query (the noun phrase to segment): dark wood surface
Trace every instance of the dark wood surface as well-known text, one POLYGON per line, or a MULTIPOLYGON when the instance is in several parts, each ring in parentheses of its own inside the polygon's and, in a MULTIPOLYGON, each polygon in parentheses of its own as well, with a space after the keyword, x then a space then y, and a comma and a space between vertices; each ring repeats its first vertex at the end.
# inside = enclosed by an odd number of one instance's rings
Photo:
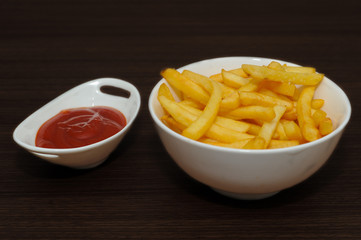
POLYGON ((360 73, 361 59, 361 1, 224 1, 118 0, 1 0, 0 5, 0 95, 1 108, 0 129, 0 239, 231 239, 361 239, 361 163, 360 159, 361 89, 360 73), (308 180, 265 200, 255 201, 239 201, 224 197, 192 179, 179 169, 164 149, 156 133, 148 111, 147 101, 152 88, 160 78, 159 71, 166 67, 179 67, 196 61, 223 56, 254 56, 275 58, 315 67, 339 85, 348 95, 353 107, 352 118, 337 149, 324 167, 308 180), (75 170, 50 164, 31 155, 16 145, 12 139, 12 132, 19 123, 35 110, 62 93, 79 84, 100 77, 114 77, 124 79, 137 86, 142 96, 142 109, 133 127, 121 144, 104 164, 91 170, 75 170))

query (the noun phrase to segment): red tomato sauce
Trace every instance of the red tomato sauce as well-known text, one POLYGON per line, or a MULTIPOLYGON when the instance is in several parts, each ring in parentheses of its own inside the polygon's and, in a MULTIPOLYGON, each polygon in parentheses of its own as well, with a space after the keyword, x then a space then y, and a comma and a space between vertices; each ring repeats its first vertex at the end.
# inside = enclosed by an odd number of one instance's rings
POLYGON ((67 109, 62 111, 44 123, 38 130, 35 142, 35 146, 46 148, 72 148, 86 146, 103 140, 115 134, 125 127, 126 123, 126 117, 119 111, 109 107, 99 106, 94 107, 67 109))

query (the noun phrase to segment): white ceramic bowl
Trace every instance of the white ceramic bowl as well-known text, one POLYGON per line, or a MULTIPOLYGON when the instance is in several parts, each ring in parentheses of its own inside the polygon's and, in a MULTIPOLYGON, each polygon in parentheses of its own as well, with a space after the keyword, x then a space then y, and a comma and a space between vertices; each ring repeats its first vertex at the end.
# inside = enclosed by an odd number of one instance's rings
POLYGON ((94 167, 102 163, 117 146, 129 130, 138 114, 140 108, 141 100, 140 95, 136 87, 125 81, 113 78, 101 78, 80 85, 66 92, 53 100, 32 114, 21 123, 15 130, 13 134, 13 138, 16 143, 31 153, 39 157, 52 163, 66 166, 74 168, 89 168, 94 167), (65 149, 55 149, 35 147, 35 138, 38 130, 43 123, 61 111, 65 109, 83 107, 90 107, 92 106, 106 106, 114 108, 123 113, 127 120, 127 125, 118 133, 106 139, 96 143, 82 147, 65 149), (116 88, 120 91, 128 92, 129 96, 121 96, 105 93, 101 88, 108 87, 116 88))
MULTIPOLYGON (((149 110, 161 140, 169 154, 179 166, 183 170, 193 178, 209 186, 221 194, 240 199, 259 199, 269 197, 280 191, 293 186, 305 180, 317 171, 328 159, 334 150, 350 118, 351 112, 351 105, 345 93, 326 76, 315 93, 315 98, 322 98, 326 100, 323 108, 331 118, 336 128, 331 134, 313 142, 289 148, 264 150, 247 150, 226 148, 204 144, 187 138, 171 130, 160 121, 163 111, 157 99, 158 87, 165 82, 164 78, 158 82, 152 91, 149 98, 149 110)), ((245 64, 268 65, 273 59, 250 57, 226 57, 201 61, 182 67, 179 71, 186 69, 208 76, 220 72, 222 68, 231 70, 245 64)), ((281 60, 275 60, 282 64, 295 65, 281 60)))

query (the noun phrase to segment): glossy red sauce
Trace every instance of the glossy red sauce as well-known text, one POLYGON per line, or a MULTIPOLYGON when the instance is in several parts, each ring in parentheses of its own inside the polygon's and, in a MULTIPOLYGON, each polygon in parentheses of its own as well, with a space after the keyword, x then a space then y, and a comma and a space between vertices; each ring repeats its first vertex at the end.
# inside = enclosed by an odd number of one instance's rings
POLYGON ((35 141, 35 145, 39 147, 50 148, 72 148, 86 146, 103 140, 115 134, 125 127, 126 123, 126 117, 119 111, 109 107, 99 106, 95 106, 97 107, 67 109, 62 111, 44 123, 39 129, 35 141))

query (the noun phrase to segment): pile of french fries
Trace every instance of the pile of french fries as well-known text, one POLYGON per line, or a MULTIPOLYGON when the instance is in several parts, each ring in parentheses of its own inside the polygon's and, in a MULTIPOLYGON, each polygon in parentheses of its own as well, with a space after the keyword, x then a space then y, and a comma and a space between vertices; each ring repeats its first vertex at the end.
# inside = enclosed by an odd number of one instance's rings
POLYGON ((332 121, 322 109, 324 99, 314 99, 314 91, 325 75, 316 72, 316 68, 308 67, 299 67, 283 65, 278 62, 274 61, 267 66, 244 64, 239 68, 231 70, 223 70, 217 74, 210 76, 206 76, 187 70, 180 72, 171 68, 164 69, 161 74, 168 84, 163 83, 159 89, 157 97, 165 113, 161 118, 162 122, 176 132, 188 138, 212 145, 243 149, 269 149, 289 147, 316 140, 332 132, 333 128, 332 121))

